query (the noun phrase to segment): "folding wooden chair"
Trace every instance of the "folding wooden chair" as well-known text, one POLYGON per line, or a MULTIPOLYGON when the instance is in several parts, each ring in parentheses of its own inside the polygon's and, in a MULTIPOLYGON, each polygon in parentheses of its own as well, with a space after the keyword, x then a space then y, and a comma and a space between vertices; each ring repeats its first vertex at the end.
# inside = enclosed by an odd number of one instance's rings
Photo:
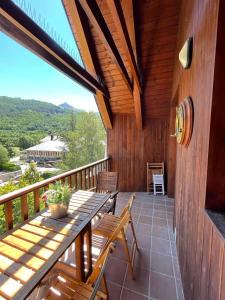
POLYGON ((107 243, 98 258, 93 269, 92 273, 89 277, 86 283, 81 282, 74 279, 70 274, 73 274, 74 268, 70 266, 67 267, 72 269, 71 270, 67 269, 67 272, 63 271, 60 269, 54 268, 46 280, 43 281, 40 285, 38 294, 36 299, 44 299, 48 300, 53 299, 68 299, 87 300, 85 299, 93 300, 108 299, 109 295, 104 274, 109 255, 109 254, 114 248, 114 243, 107 243), (104 291, 99 291, 101 287, 104 291))
POLYGON ((135 253, 137 249, 138 251, 138 246, 135 232, 131 214, 131 210, 133 202, 135 195, 133 194, 129 199, 127 204, 123 211, 119 217, 114 215, 104 214, 103 216, 95 226, 92 231, 92 234, 102 236, 108 238, 108 243, 116 241, 114 240, 119 240, 123 243, 128 262, 129 267, 133 278, 134 278, 133 267, 135 257, 135 253), (125 234, 128 224, 130 224, 134 239, 132 245, 131 250, 131 254, 129 251, 127 241, 125 234))
POLYGON ((90 190, 94 191, 93 190, 99 193, 111 193, 110 198, 100 211, 100 214, 111 212, 114 214, 115 210, 117 194, 118 194, 117 187, 118 189, 118 172, 112 172, 104 171, 98 173, 96 181, 96 187, 95 187, 90 190))

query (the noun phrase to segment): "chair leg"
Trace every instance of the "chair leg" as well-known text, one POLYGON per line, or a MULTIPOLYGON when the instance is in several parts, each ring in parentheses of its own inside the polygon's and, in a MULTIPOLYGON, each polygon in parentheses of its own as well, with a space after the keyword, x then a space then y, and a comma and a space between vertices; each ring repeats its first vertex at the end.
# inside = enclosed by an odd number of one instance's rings
POLYGON ((130 255, 127 242, 123 228, 121 231, 122 239, 124 246, 125 251, 127 256, 128 263, 131 273, 133 280, 134 278, 134 274, 132 265, 132 261, 130 255))
POLYGON ((132 231, 132 232, 136 246, 136 249, 139 251, 137 240, 135 231, 132 218, 130 215, 130 223, 132 231))
POLYGON ((107 295, 107 299, 109 299, 109 293, 106 280, 105 275, 103 275, 102 280, 102 285, 104 293, 107 295))

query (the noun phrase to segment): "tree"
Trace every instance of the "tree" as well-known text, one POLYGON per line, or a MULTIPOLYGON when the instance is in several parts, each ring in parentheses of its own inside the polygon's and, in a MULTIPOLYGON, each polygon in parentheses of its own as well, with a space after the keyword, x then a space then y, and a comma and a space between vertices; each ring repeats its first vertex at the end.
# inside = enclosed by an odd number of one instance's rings
POLYGON ((8 152, 6 148, 2 145, 0 143, 0 168, 1 168, 3 164, 8 162, 9 160, 8 152))
POLYGON ((37 164, 35 162, 31 162, 29 165, 29 167, 25 170, 24 174, 20 177, 20 186, 24 186, 36 183, 37 182, 43 180, 40 173, 37 169, 37 164))
POLYGON ((68 151, 63 159, 64 168, 69 169, 73 169, 78 167, 95 161, 100 159, 104 157, 105 147, 105 131, 100 118, 96 113, 92 112, 81 112, 77 114, 76 123, 76 127, 74 131, 70 131, 65 137, 67 145, 68 151))
POLYGON ((33 139, 31 137, 27 136, 23 136, 19 138, 19 146, 21 150, 27 149, 28 148, 34 145, 35 143, 33 139))

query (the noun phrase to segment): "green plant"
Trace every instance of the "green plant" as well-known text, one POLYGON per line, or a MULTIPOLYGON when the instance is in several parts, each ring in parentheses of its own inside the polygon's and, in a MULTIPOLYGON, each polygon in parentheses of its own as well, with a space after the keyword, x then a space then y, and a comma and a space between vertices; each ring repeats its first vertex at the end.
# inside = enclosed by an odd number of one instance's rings
POLYGON ((57 182, 57 183, 49 185, 49 190, 42 195, 42 200, 48 204, 57 204, 62 203, 66 205, 68 205, 69 201, 71 197, 72 191, 69 185, 67 184, 62 184, 61 182, 57 182))
POLYGON ((7 163, 2 164, 1 169, 5 171, 13 172, 16 171, 21 170, 21 168, 19 166, 9 162, 5 162, 7 163))

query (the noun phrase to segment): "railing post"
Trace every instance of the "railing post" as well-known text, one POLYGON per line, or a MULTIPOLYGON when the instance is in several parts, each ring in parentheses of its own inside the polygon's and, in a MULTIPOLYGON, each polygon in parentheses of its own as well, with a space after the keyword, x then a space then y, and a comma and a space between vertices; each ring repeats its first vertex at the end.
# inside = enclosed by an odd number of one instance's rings
POLYGON ((10 202, 5 203, 5 214, 6 228, 9 230, 13 228, 13 206, 12 201, 8 201, 10 202))
POLYGON ((21 196, 21 210, 22 220, 24 221, 28 219, 28 207, 27 198, 27 194, 25 194, 21 196))
POLYGON ((34 192, 34 212, 36 212, 36 213, 40 211, 40 196, 39 189, 35 189, 34 192))

